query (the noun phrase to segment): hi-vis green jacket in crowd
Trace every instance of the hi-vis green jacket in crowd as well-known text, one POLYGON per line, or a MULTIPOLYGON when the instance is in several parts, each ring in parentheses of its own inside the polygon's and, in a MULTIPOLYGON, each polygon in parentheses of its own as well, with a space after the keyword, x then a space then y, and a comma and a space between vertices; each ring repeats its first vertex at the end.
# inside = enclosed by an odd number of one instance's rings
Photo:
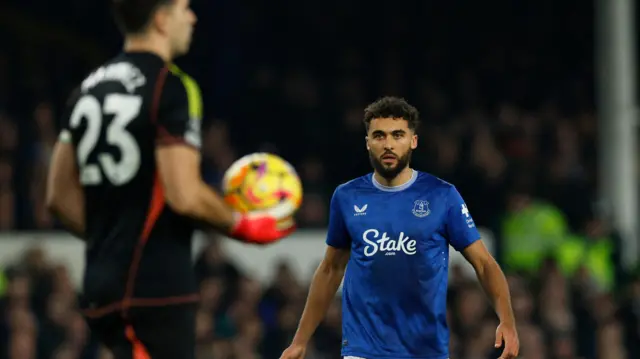
POLYGON ((502 233, 503 263, 508 270, 530 273, 536 273, 546 258, 553 255, 555 250, 562 242, 568 233, 566 220, 562 212, 556 207, 548 203, 535 201, 519 212, 508 214, 502 222, 502 233))
POLYGON ((7 281, 6 277, 3 271, 0 270, 0 297, 4 295, 5 291, 6 291, 7 281))
POLYGON ((615 284, 615 264, 613 258, 615 248, 613 242, 610 237, 592 238, 587 238, 583 236, 576 235, 572 235, 565 240, 557 249, 555 257, 560 268, 565 275, 572 276, 582 267, 587 270, 592 280, 600 290, 609 291, 613 289, 615 284))

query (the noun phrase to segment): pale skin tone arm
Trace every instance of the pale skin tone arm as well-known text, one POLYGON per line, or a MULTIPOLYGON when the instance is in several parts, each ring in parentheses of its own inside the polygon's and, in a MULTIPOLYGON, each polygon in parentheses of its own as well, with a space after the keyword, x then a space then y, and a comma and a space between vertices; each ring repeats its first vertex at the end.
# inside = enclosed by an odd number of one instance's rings
POLYGON ((514 316, 511 304, 510 295, 507 281, 503 272, 498 264, 489 252, 482 241, 478 240, 462 251, 462 253, 468 262, 472 265, 481 284, 485 292, 489 297, 500 320, 500 324, 496 331, 496 337, 495 348, 501 347, 504 340, 504 350, 500 359, 511 359, 517 357, 519 350, 519 343, 514 316))
POLYGON ((57 217, 65 228, 79 238, 84 239, 85 229, 85 220, 84 207, 85 201, 84 192, 79 181, 78 170, 75 155, 74 146, 70 143, 58 141, 54 147, 47 182, 47 187, 46 200, 47 208, 57 217))
POLYGON ((282 354, 281 359, 300 359, 304 357, 308 343, 316 329, 324 318, 328 310, 343 279, 346 267, 350 257, 350 249, 340 249, 328 246, 326 250, 324 259, 320 264, 315 273, 313 278, 305 307, 296 333, 290 347, 282 354))
POLYGON ((158 170, 165 194, 166 201, 177 213, 191 217, 223 231, 228 232, 234 224, 234 215, 232 210, 216 192, 203 181, 200 175, 200 166, 201 156, 196 149, 186 145, 178 144, 158 147, 156 151, 156 159, 158 170))

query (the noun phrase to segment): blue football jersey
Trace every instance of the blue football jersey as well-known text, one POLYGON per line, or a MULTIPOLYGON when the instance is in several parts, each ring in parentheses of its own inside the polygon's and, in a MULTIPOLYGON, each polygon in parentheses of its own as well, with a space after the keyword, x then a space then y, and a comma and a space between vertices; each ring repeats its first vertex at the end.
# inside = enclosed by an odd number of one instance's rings
POLYGON ((411 180, 399 187, 386 187, 374 180, 372 173, 339 186, 334 192, 331 202, 327 245, 339 248, 350 248, 351 256, 346 269, 343 287, 343 330, 342 355, 374 359, 448 359, 449 337, 446 312, 449 254, 449 244, 460 252, 481 237, 460 194, 453 185, 426 173, 414 171, 411 180))

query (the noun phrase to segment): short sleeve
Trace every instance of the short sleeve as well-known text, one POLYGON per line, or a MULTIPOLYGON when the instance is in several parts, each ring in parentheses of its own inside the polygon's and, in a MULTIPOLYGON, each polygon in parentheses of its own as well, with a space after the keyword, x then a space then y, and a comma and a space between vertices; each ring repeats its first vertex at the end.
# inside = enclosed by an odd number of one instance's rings
POLYGON ((331 200, 329 212, 329 223, 326 241, 327 245, 336 248, 349 248, 351 245, 351 239, 346 226, 340 206, 340 187, 338 187, 334 193, 331 200))
POLYGON ((76 105, 81 95, 80 89, 78 86, 71 94, 67 100, 65 104, 64 112, 60 120, 59 125, 60 130, 58 137, 58 141, 65 143, 73 143, 73 134, 71 129, 70 120, 76 105))
POLYGON ((157 107, 156 121, 157 127, 157 135, 156 142, 158 146, 179 143, 183 143, 200 149, 201 143, 202 100, 199 87, 195 81, 187 75, 183 73, 176 67, 172 66, 166 75, 165 82, 157 107))
POLYGON ((477 229, 473 219, 462 197, 455 187, 451 186, 448 196, 449 207, 446 219, 446 226, 448 239, 451 245, 459 252, 463 250, 474 242, 480 239, 480 234, 477 229))

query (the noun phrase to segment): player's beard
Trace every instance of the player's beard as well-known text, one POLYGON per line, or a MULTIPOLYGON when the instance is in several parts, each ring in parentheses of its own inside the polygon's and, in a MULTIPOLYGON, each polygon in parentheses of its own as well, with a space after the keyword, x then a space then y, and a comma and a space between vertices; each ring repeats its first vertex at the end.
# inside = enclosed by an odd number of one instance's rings
POLYGON ((369 156, 370 162, 375 171, 379 174, 385 179, 390 180, 394 178, 406 168, 407 168, 410 162, 411 158, 412 151, 410 148, 403 156, 399 156, 395 153, 392 154, 396 157, 396 161, 395 166, 391 166, 385 165, 382 161, 382 157, 389 152, 382 153, 384 154, 378 157, 377 157, 369 150, 369 156))

